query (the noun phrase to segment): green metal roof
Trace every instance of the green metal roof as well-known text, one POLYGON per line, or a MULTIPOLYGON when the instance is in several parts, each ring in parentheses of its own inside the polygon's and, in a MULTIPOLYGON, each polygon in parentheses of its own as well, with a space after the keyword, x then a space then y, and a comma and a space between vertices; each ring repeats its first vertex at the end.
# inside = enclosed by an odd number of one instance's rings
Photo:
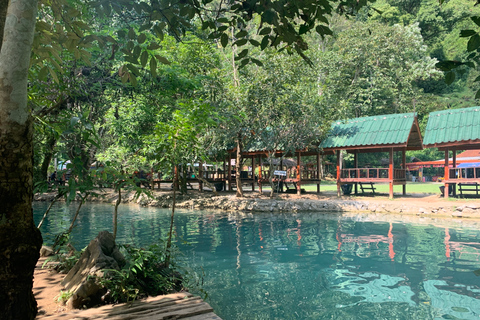
POLYGON ((461 144, 480 139, 480 107, 469 107, 471 108, 453 109, 444 110, 430 113, 425 134, 424 145, 429 147, 436 146, 441 146, 447 144, 456 143, 461 144))
MULTIPOLYGON (((415 123, 416 113, 405 113, 403 114, 395 114, 366 117, 350 119, 345 121, 336 121, 332 124, 330 132, 325 139, 319 146, 324 149, 343 149, 359 147, 366 147, 406 145, 409 140, 409 136, 415 123)), ((418 138, 421 136, 418 134, 418 138)))

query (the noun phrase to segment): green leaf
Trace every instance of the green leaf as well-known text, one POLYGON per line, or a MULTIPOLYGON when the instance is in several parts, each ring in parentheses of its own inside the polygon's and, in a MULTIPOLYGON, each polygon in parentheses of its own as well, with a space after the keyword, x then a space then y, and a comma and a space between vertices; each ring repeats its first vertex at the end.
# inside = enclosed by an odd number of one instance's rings
POLYGON ((438 62, 435 66, 442 71, 449 71, 456 68, 461 65, 462 65, 462 63, 458 61, 454 61, 446 60, 447 61, 442 61, 438 62))
POLYGON ((263 63, 259 60, 254 58, 250 58, 253 63, 260 67, 263 67, 263 63))
POLYGON ((275 13, 271 10, 266 10, 262 15, 262 21, 263 21, 270 24, 274 24, 274 21, 276 17, 275 13))
POLYGON ((127 64, 127 68, 136 76, 140 76, 140 72, 137 67, 131 64, 127 64))
POLYGON ((331 35, 333 34, 331 30, 326 26, 322 25, 318 25, 316 28, 316 32, 323 37, 325 36, 323 35, 331 35))
POLYGON ((301 25, 299 29, 299 34, 301 35, 307 33, 309 31, 309 27, 308 26, 304 24, 305 25, 301 25))
POLYGON ((41 68, 38 74, 39 81, 40 80, 45 81, 49 72, 49 71, 48 67, 44 66, 45 67, 41 68))
POLYGON ((272 29, 270 27, 267 27, 263 28, 261 31, 260 29, 259 35, 267 35, 271 33, 272 29))
POLYGON ((260 42, 257 42, 259 41, 253 39, 249 39, 249 41, 252 45, 257 47, 260 46, 260 42))
POLYGON ((164 57, 160 56, 161 55, 156 55, 157 60, 162 63, 168 65, 170 65, 171 64, 169 60, 164 57))
POLYGON ((471 37, 470 38, 467 44, 467 51, 469 51, 470 52, 475 50, 480 47, 480 35, 476 34, 471 37))
POLYGON ((58 77, 56 73, 53 69, 49 67, 48 69, 50 74, 55 82, 58 83, 59 83, 59 81, 58 77))
POLYGON ((146 30, 148 30, 152 27, 152 23, 148 23, 143 25, 139 28, 139 30, 137 31, 142 32, 146 30))
POLYGON ((448 85, 452 84, 455 80, 455 73, 453 71, 449 71, 451 72, 446 73, 445 78, 445 83, 448 85))
POLYGON ((224 33, 223 32, 220 39, 222 47, 225 48, 227 46, 228 42, 229 38, 228 40, 228 35, 224 33))
POLYGON ((132 86, 136 87, 138 83, 135 75, 131 74, 130 75, 129 79, 132 86))
POLYGON ((241 46, 245 45, 248 41, 248 39, 240 39, 236 41, 232 44, 234 45, 241 46))
POLYGON ((472 16, 471 19, 477 26, 480 26, 480 17, 478 16, 472 16))
POLYGON ((237 32, 235 36, 237 38, 243 38, 248 35, 248 32, 246 30, 242 30, 238 32, 237 32))
POLYGON ((264 50, 269 44, 269 35, 265 35, 267 36, 264 36, 261 42, 261 50, 264 50))
POLYGON ((475 64, 471 61, 467 61, 469 62, 465 62, 464 65, 468 66, 468 67, 473 69, 474 67, 475 69, 475 64))
POLYGON ((162 29, 159 25, 155 25, 153 28, 156 34, 159 39, 159 41, 163 41, 164 37, 163 28, 162 29))
POLYGON ((136 38, 136 34, 133 28, 130 28, 128 32, 128 37, 130 40, 134 40, 136 38))
POLYGON ((126 36, 126 32, 124 30, 121 30, 117 31, 117 34, 119 38, 124 39, 126 36))
POLYGON ((247 55, 249 50, 247 49, 245 49, 241 51, 236 58, 236 61, 238 58, 238 60, 246 56, 247 55))
POLYGON ((141 33, 138 38, 137 41, 137 42, 141 44, 145 42, 146 40, 146 35, 143 33, 141 33))
POLYGON ((122 83, 125 83, 123 84, 127 83, 127 82, 129 78, 129 72, 127 71, 125 71, 121 77, 122 83))
POLYGON ((160 48, 160 45, 157 43, 155 42, 153 42, 149 44, 147 48, 149 50, 155 50, 160 48))
POLYGON ((145 67, 148 61, 148 58, 149 56, 147 51, 143 51, 140 57, 140 62, 143 68, 144 67, 145 67))
POLYGON ((124 60, 130 63, 134 64, 138 64, 138 60, 134 58, 134 57, 130 55, 126 55, 124 58, 124 60))
POLYGON ((156 77, 157 75, 156 68, 157 70, 157 59, 156 61, 155 57, 151 57, 150 62, 150 71, 152 75, 152 77, 156 77))
POLYGON ((189 7, 184 5, 183 5, 181 6, 180 7, 180 12, 179 12, 181 16, 187 16, 189 12, 189 7))
POLYGON ((239 66, 239 68, 242 68, 248 64, 250 60, 249 58, 246 58, 242 60, 239 66))
POLYGON ((476 92, 475 99, 480 99, 480 89, 476 92))
POLYGON ((134 59, 138 59, 140 55, 142 50, 140 46, 137 45, 137 47, 136 45, 133 51, 133 55, 134 59))
POLYGON ((70 122, 70 126, 72 127, 76 125, 80 120, 80 118, 75 116, 71 118, 70 122))
POLYGON ((478 33, 473 30, 461 30, 460 35, 460 37, 469 37, 475 35, 473 34, 477 34, 478 33))

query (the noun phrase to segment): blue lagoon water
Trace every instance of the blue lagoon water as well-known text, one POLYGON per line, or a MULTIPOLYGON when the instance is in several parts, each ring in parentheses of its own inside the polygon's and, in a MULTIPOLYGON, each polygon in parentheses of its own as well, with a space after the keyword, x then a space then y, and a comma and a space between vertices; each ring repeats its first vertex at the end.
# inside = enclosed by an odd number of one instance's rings
MULTIPOLYGON (((473 273, 480 267, 480 223, 473 221, 447 221, 409 217, 410 223, 404 223, 402 217, 359 214, 349 215, 311 213, 299 214, 259 214, 251 215, 203 211, 178 211, 175 218, 176 243, 186 269, 195 271, 202 282, 201 287, 208 294, 207 299, 219 316, 226 320, 246 319, 480 319, 480 278, 473 273)), ((117 241, 144 246, 167 237, 170 215, 170 209, 143 208, 133 205, 121 205, 117 241)), ((113 206, 105 204, 85 204, 71 238, 77 249, 81 249, 102 230, 111 230, 113 206)), ((41 230, 46 243, 51 243, 54 235, 67 229, 76 207, 58 204, 53 209, 41 230)), ((48 204, 34 203, 34 220, 39 221, 48 204)))

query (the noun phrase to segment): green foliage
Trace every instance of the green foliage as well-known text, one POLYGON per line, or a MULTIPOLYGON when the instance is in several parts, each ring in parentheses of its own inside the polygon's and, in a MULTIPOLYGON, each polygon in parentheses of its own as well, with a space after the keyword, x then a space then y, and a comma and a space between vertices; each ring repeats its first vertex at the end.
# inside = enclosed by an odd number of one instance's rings
POLYGON ((72 269, 79 259, 84 250, 78 251, 70 244, 70 233, 65 232, 55 236, 53 248, 55 254, 46 260, 44 265, 49 262, 55 262, 54 267, 55 270, 60 273, 68 273, 72 269))
POLYGON ((436 61, 427 56, 418 25, 413 25, 404 27, 399 25, 387 26, 376 23, 366 23, 356 22, 349 25, 347 29, 339 33, 332 49, 326 52, 318 52, 319 73, 325 86, 325 96, 327 105, 337 105, 343 114, 336 115, 344 118, 413 111, 415 107, 424 103, 424 95, 421 89, 416 86, 417 81, 433 78, 437 78, 441 75, 434 67, 436 61))
POLYGON ((65 305, 68 300, 73 296, 73 292, 69 291, 70 290, 65 291, 61 290, 59 295, 55 298, 57 298, 57 302, 59 302, 64 305, 65 305))
POLYGON ((122 252, 124 252, 127 263, 121 270, 106 270, 103 278, 99 279, 101 285, 108 290, 107 298, 116 303, 123 302, 127 302, 141 297, 152 296, 180 291, 183 287, 183 276, 178 272, 176 264, 170 263, 168 269, 164 264, 166 258, 164 246, 160 244, 155 244, 150 246, 146 249, 138 248, 128 245, 121 246, 122 252))

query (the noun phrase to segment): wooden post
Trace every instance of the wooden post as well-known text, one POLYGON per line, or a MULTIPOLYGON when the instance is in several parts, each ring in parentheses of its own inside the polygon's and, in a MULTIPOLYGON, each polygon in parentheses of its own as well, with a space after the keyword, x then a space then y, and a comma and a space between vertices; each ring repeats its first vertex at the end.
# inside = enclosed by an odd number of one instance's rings
MULTIPOLYGON (((453 168, 456 168, 456 149, 453 149, 453 168)), ((456 196, 456 184, 457 183, 453 184, 453 196, 456 196)), ((457 176, 453 177, 453 179, 457 178, 455 177, 457 176)), ((475 169, 474 170, 475 172, 475 169)), ((455 171, 456 173, 456 170, 455 171)))
POLYGON ((263 156, 259 155, 259 175, 258 179, 259 191, 260 195, 262 192, 262 157, 263 156))
POLYGON ((447 199, 449 195, 449 185, 447 181, 449 180, 449 159, 448 154, 449 156, 448 149, 446 149, 445 151, 445 155, 444 174, 444 198, 446 198, 447 199))
POLYGON ((223 176, 220 178, 223 180, 221 180, 223 184, 223 190, 225 191, 227 190, 226 187, 226 159, 224 159, 223 164, 223 176))
POLYGON ((340 164, 342 163, 341 158, 341 151, 339 150, 338 149, 336 153, 337 155, 337 192, 337 196, 340 197, 341 195, 340 185, 341 169, 342 165, 340 164))
POLYGON ((320 171, 321 166, 320 163, 320 155, 321 154, 317 153, 317 172, 316 176, 318 181, 317 182, 317 193, 320 193, 320 183, 319 181, 321 180, 320 171))
POLYGON ((394 155, 393 148, 391 148, 389 154, 389 174, 389 198, 392 199, 393 199, 393 188, 394 172, 393 153, 394 155))
POLYGON ((252 163, 252 181, 253 179, 252 186, 252 192, 256 191, 255 190, 255 155, 253 155, 251 159, 252 163))
POLYGON ((404 149, 402 149, 402 167, 404 171, 405 178, 405 182, 402 186, 402 192, 405 197, 406 193, 406 150, 404 149))
POLYGON ((297 161, 297 194, 300 195, 301 195, 301 154, 302 153, 298 152, 297 161))
MULTIPOLYGON (((354 165, 355 169, 356 179, 359 179, 358 161, 358 154, 356 150, 354 153, 354 165)), ((358 186, 357 182, 355 182, 354 187, 354 192, 356 196, 358 193, 358 186)))
POLYGON ((228 183, 228 191, 232 191, 232 184, 231 165, 231 153, 229 153, 228 164, 228 173, 227 177, 228 183))
MULTIPOLYGON (((203 192, 203 182, 199 179, 202 178, 203 178, 203 163, 201 162, 199 162, 199 177, 197 177, 198 182, 199 186, 199 191, 202 192, 203 192)), ((194 167, 194 164, 193 165, 194 167)))

